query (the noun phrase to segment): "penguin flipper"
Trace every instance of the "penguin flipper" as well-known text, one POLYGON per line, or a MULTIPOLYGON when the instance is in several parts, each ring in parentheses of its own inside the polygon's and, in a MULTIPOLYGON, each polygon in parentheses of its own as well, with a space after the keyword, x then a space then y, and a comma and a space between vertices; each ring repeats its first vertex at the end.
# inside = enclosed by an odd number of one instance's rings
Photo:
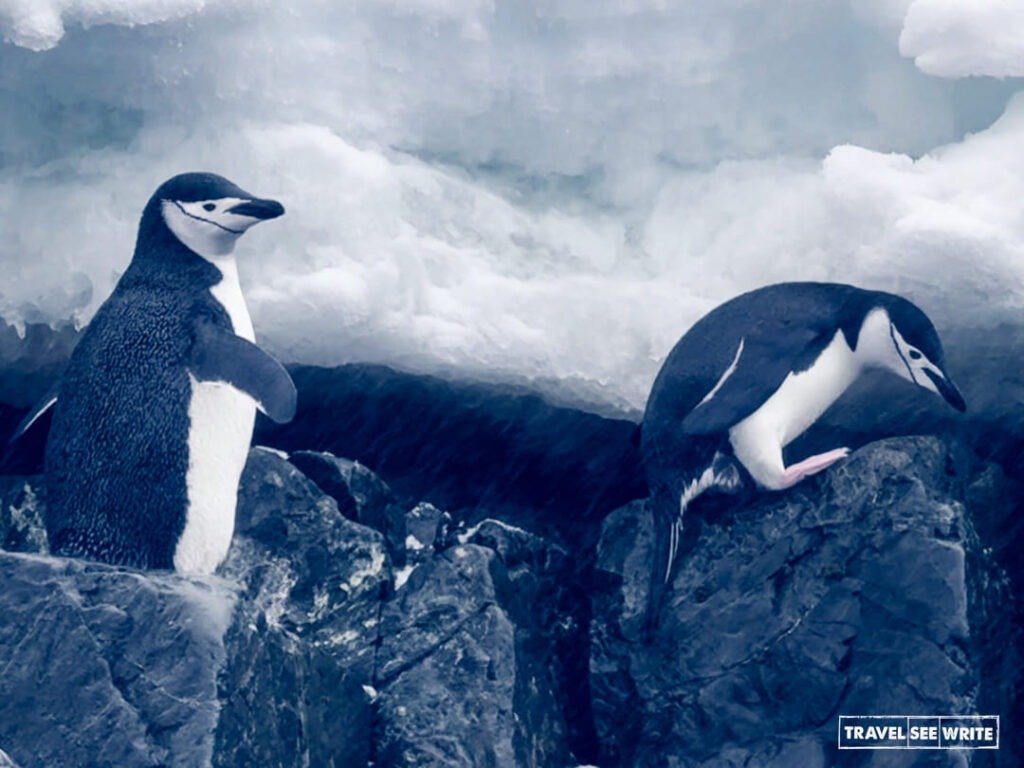
POLYGON ((261 411, 277 423, 287 423, 294 417, 297 403, 297 392, 291 377, 279 362, 254 344, 226 329, 204 321, 197 326, 189 371, 200 381, 219 381, 227 383, 251 396, 261 411))
POLYGON ((25 416, 18 425, 8 440, 8 446, 19 440, 56 402, 58 398, 60 386, 60 382, 58 380, 25 416))
POLYGON ((681 426, 683 433, 692 435, 724 433, 755 411, 775 393, 790 373, 804 370, 812 364, 830 340, 830 335, 821 328, 806 325, 794 327, 789 323, 779 322, 761 326, 754 332, 741 339, 733 362, 706 396, 684 419, 681 426))

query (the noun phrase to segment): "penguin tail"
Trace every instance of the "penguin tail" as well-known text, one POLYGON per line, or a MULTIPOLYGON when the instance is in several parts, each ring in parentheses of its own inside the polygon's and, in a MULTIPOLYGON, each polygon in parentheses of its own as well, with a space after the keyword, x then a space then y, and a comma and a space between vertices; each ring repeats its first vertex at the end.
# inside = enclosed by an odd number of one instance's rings
MULTIPOLYGON (((679 497, 666 489, 660 489, 651 496, 651 508, 653 520, 653 539, 648 599, 644 627, 644 636, 645 642, 651 643, 657 630, 664 601, 670 590, 683 540, 684 525, 683 516, 685 509, 681 508, 679 497)), ((693 526, 688 524, 686 532, 690 534, 693 526)))
POLYGON ((669 555, 669 541, 670 529, 673 524, 671 520, 666 520, 666 515, 659 511, 656 505, 652 508, 654 528, 653 547, 647 604, 644 625, 644 642, 648 644, 652 643, 659 625, 660 615, 668 585, 665 574, 671 567, 669 555))
POLYGON ((749 486, 740 465, 731 457, 717 450, 711 461, 700 473, 677 487, 667 484, 654 489, 650 502, 653 517, 654 535, 648 602, 645 624, 645 639, 651 642, 658 627, 666 595, 671 591, 678 563, 682 556, 693 550, 700 536, 703 519, 700 514, 686 514, 704 494, 741 495, 749 486))

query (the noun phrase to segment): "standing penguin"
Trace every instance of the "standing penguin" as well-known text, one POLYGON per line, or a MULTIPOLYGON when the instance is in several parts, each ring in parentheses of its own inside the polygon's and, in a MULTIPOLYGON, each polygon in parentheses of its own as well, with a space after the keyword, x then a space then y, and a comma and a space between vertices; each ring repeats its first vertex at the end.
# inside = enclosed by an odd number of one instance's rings
POLYGON ((283 366, 254 344, 253 327, 240 289, 233 249, 238 238, 256 223, 283 215, 281 203, 256 198, 222 177, 206 173, 188 173, 173 177, 158 188, 143 211, 133 259, 110 297, 97 312, 74 351, 57 392, 53 422, 46 449, 47 525, 51 552, 141 568, 174 569, 180 572, 211 573, 226 556, 233 532, 238 483, 247 455, 257 407, 278 423, 291 420, 296 406, 296 390, 283 366))
POLYGON ((943 348, 931 321, 916 305, 898 296, 836 283, 781 283, 749 292, 722 304, 698 321, 673 348, 655 380, 642 424, 641 445, 651 495, 655 526, 655 551, 650 590, 649 626, 656 622, 662 596, 671 580, 687 509, 700 495, 712 492, 736 493, 752 482, 761 489, 784 490, 849 455, 844 446, 785 466, 782 449, 808 429, 867 368, 886 369, 940 396, 961 412, 966 403, 945 370, 943 348))

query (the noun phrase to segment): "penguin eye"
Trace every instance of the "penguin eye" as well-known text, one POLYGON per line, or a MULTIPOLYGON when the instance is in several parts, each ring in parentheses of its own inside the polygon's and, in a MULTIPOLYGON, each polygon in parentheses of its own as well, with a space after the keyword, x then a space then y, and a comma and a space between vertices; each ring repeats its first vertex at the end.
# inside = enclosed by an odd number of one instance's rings
POLYGON ((918 350, 914 349, 910 349, 908 352, 909 356, 912 360, 917 360, 922 358, 922 354, 918 350))
POLYGON ((216 209, 216 205, 213 203, 207 203, 203 205, 204 210, 208 211, 212 211, 216 209))

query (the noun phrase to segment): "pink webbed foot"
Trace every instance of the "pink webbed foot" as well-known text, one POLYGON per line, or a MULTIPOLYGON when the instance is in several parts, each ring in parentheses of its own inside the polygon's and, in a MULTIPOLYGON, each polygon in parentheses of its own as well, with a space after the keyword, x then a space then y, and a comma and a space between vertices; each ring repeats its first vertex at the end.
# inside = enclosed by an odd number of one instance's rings
POLYGON ((802 480, 827 468, 849 455, 849 448, 844 447, 812 456, 787 468, 783 475, 781 489, 788 489, 802 480))

